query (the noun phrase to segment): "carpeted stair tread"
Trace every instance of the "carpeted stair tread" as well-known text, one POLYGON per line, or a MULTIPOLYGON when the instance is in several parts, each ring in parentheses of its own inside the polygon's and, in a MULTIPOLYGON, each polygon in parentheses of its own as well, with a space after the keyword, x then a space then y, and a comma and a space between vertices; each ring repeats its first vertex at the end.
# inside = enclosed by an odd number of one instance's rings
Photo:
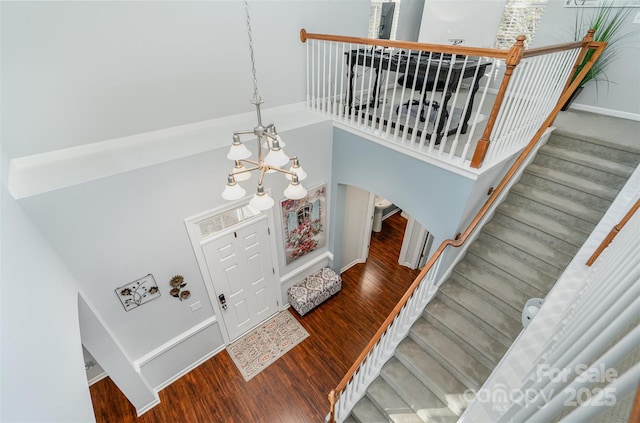
MULTIPOLYGON (((544 244, 548 245, 555 250, 564 252, 572 257, 576 254, 580 248, 573 243, 567 242, 566 237, 562 238, 555 234, 550 233, 547 228, 541 229, 532 225, 528 222, 524 221, 517 216, 509 215, 509 204, 505 208, 501 208, 494 216, 491 222, 494 222, 503 226, 528 235, 532 239, 544 244)), ((575 241, 581 243, 585 240, 583 236, 579 235, 575 237, 575 241)), ((568 230, 563 233, 568 236, 574 233, 574 231, 568 230)))
POLYGON ((564 159, 540 152, 535 158, 532 163, 550 169, 557 170, 588 181, 597 181, 599 185, 608 186, 615 190, 619 190, 626 182, 628 178, 602 170, 584 166, 564 159))
POLYGON ((383 378, 378 377, 370 384, 367 390, 367 395, 373 404, 377 406, 378 410, 385 414, 390 422, 399 423, 425 423, 399 395, 395 392, 393 388, 386 383, 383 378))
MULTIPOLYGON (((521 312, 522 308, 526 302, 531 297, 510 287, 508 283, 498 278, 492 277, 491 273, 485 271, 482 275, 479 275, 471 273, 468 278, 455 271, 450 278, 466 289, 472 292, 480 298, 489 303, 511 317, 517 320, 521 318, 521 312), (500 292, 500 288, 505 288, 504 292, 500 292)), ((474 269, 473 264, 463 270, 474 269)), ((479 270, 481 269, 475 266, 475 269, 479 270)))
POLYGON ((464 350, 424 318, 419 318, 413 325, 410 331, 411 338, 440 363, 444 367, 459 380, 463 382, 467 387, 477 392, 491 372, 489 369, 464 350))
POLYGON ((507 272, 502 268, 495 265, 487 261, 482 257, 470 252, 465 257, 465 261, 476 268, 481 269, 496 278, 505 281, 519 291, 524 293, 528 298, 544 296, 548 289, 546 286, 538 286, 541 284, 532 285, 530 281, 525 281, 507 272))
POLYGON ((437 295, 445 304, 454 309, 468 319, 474 321, 495 338, 508 347, 521 330, 521 323, 490 304, 452 280, 449 280, 442 285, 437 295))
POLYGON ((392 357, 383 367, 381 371, 381 375, 387 383, 411 408, 423 421, 431 423, 452 423, 457 421, 458 416, 450 409, 431 391, 408 369, 396 358, 392 357))
POLYGON ((593 195, 611 201, 615 200, 616 193, 610 186, 597 183, 593 181, 564 172, 539 165, 540 164, 532 163, 526 168, 525 172, 541 178, 550 180, 571 188, 592 194, 593 195))
POLYGON ((570 200, 574 203, 597 211, 604 215, 609 206, 611 201, 581 190, 575 189, 549 179, 539 177, 530 173, 524 173, 519 180, 519 183, 534 187, 549 194, 564 198, 566 200, 570 200))
POLYGON ((635 167, 623 164, 576 151, 572 150, 568 150, 564 148, 547 144, 540 148, 540 153, 549 155, 574 163, 599 170, 609 173, 627 178, 632 174, 635 167))
POLYGON ((503 226, 498 223, 494 219, 483 227, 482 232, 512 246, 517 249, 535 257, 540 260, 560 270, 564 270, 573 257, 561 251, 553 249, 549 244, 538 241, 527 233, 524 233, 516 229, 503 226))
POLYGON ((619 162, 634 167, 640 162, 640 148, 635 148, 631 145, 626 146, 605 141, 590 137, 573 135, 571 133, 556 129, 551 136, 547 144, 573 151, 578 151, 615 162, 619 162))
POLYGON ((460 381, 448 371, 430 355, 409 337, 406 337, 397 347, 395 355, 398 360, 406 367, 430 390, 443 402, 457 414, 461 414, 467 405, 463 395, 468 388, 460 381))
POLYGON ((478 239, 469 247, 468 252, 474 254, 490 264, 500 269, 535 288, 545 291, 550 288, 561 273, 560 270, 543 262, 538 259, 523 252, 519 252, 508 248, 508 244, 494 238, 483 237, 483 240, 478 239))
POLYGON ((449 307, 438 298, 434 298, 427 306, 424 314, 429 322, 431 322, 462 348, 491 369, 498 363, 508 348, 499 342, 476 325, 474 321, 468 320, 456 311, 449 307))
MULTIPOLYGON (((503 204, 509 204, 526 210, 530 213, 538 214, 542 218, 551 220, 579 232, 583 235, 585 240, 595 227, 595 224, 560 210, 556 207, 547 205, 517 193, 511 190, 503 204)), ((526 189, 523 193, 526 194, 526 189)))
POLYGON ((365 396, 356 403, 352 410, 352 416, 355 417, 356 421, 360 423, 388 423, 389 420, 385 417, 369 399, 365 396))
POLYGON ((570 215, 577 217, 595 225, 599 222, 603 214, 602 212, 588 208, 583 205, 574 202, 569 199, 553 194, 548 193, 535 187, 521 183, 519 183, 512 187, 511 192, 530 199, 536 202, 558 210, 570 215))

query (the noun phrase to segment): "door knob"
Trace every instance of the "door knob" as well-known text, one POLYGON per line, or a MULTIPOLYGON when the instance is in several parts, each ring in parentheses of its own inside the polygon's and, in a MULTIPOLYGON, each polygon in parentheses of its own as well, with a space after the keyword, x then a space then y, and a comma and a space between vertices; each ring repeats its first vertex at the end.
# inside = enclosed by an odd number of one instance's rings
POLYGON ((224 310, 228 309, 227 308, 226 300, 224 294, 222 294, 218 296, 221 306, 221 308, 224 310))

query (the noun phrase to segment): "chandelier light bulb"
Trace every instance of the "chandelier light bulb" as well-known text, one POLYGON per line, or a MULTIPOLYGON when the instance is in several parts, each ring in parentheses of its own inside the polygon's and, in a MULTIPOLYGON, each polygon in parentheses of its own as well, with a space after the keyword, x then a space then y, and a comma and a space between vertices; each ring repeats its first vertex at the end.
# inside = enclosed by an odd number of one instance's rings
MULTIPOLYGON (((273 148, 272 147, 273 143, 272 142, 272 138, 269 137, 265 137, 265 142, 264 140, 263 147, 267 149, 273 148)), ((275 141, 276 139, 278 143, 280 147, 281 148, 287 147, 286 146, 286 144, 279 135, 275 135, 275 141)))
POLYGON ((239 182, 245 181, 250 179, 251 177, 251 172, 247 171, 243 164, 239 161, 236 160, 234 168, 232 171, 232 173, 236 181, 239 182))
POLYGON ((277 141, 274 141, 274 148, 271 149, 264 159, 264 164, 270 166, 279 167, 283 166, 289 162, 289 158, 284 152, 277 144, 277 141))
POLYGON ((291 182, 288 187, 284 190, 284 194, 288 199, 295 200, 301 199, 307 196, 307 191, 298 180, 297 176, 294 176, 291 182))
POLYGON ((274 200, 267 194, 269 193, 264 192, 263 185, 259 184, 256 193, 250 201, 249 206, 257 210, 263 211, 270 209, 274 204, 274 200))
POLYGON ((251 155, 251 151, 247 149, 245 145, 240 141, 239 135, 233 135, 233 142, 229 152, 226 157, 231 160, 241 160, 249 158, 251 155))
POLYGON ((228 182, 222 194, 222 198, 226 200, 237 200, 244 197, 246 193, 245 189, 238 185, 233 175, 230 174, 228 177, 228 182))
MULTIPOLYGON (((295 173, 297 176, 299 181, 303 181, 307 177, 307 173, 303 170, 299 163, 298 159, 295 157, 291 159, 292 161, 292 165, 289 171, 295 173)), ((292 180, 293 175, 287 174, 285 176, 288 180, 292 180)))

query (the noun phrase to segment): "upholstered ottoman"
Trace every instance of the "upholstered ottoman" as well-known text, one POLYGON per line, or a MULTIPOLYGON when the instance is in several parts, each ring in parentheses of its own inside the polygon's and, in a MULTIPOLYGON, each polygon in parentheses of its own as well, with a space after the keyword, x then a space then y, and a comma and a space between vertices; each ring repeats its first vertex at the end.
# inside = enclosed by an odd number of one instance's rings
POLYGON ((341 277, 330 268, 326 267, 307 277, 302 281, 292 286, 288 291, 288 299, 291 306, 302 316, 304 315, 336 293, 341 290, 341 277))

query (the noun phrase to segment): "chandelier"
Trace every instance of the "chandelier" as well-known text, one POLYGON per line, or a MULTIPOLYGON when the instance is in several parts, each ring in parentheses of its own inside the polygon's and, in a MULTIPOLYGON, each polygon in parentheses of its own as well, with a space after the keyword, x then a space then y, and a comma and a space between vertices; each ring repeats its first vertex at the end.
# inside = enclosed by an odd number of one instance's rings
POLYGON ((307 191, 300 182, 307 176, 305 171, 301 168, 297 157, 288 157, 283 150, 285 144, 279 136, 273 123, 263 126, 262 121, 260 106, 263 103, 258 90, 250 19, 247 0, 244 4, 246 13, 250 55, 251 59, 254 91, 253 100, 250 102, 256 106, 257 126, 251 130, 235 131, 233 135, 233 141, 229 152, 226 157, 235 163, 234 167, 228 175, 227 184, 222 194, 222 198, 226 200, 237 200, 243 198, 247 192, 237 183, 250 179, 252 172, 257 171, 259 176, 256 192, 248 205, 258 210, 266 210, 274 206, 274 201, 264 189, 263 181, 266 173, 282 173, 290 182, 284 193, 285 198, 296 200, 306 197, 307 191), (249 159, 252 153, 244 144, 241 139, 241 135, 254 135, 257 139, 257 148, 258 156, 256 160, 249 159), (287 170, 282 167, 291 162, 291 167, 287 170))

